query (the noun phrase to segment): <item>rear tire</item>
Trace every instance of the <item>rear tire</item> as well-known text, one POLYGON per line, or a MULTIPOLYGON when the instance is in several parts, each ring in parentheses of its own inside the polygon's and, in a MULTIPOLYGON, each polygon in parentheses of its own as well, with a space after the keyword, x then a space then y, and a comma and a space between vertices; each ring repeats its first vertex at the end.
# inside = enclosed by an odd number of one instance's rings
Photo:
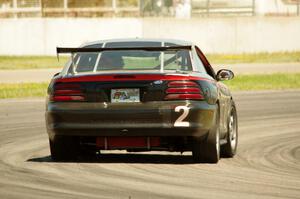
POLYGON ((231 158, 232 157, 236 154, 238 141, 238 124, 236 108, 234 104, 233 102, 231 109, 230 115, 228 121, 228 131, 226 140, 228 142, 221 147, 221 152, 223 157, 231 158))
POLYGON ((217 105, 217 110, 216 114, 215 123, 212 129, 210 130, 205 138, 194 138, 192 151, 193 157, 194 162, 212 163, 216 163, 219 161, 220 157, 220 145, 219 124, 219 108, 217 105))
POLYGON ((72 161, 76 160, 79 153, 79 142, 77 138, 76 137, 64 136, 55 136, 53 140, 50 140, 49 138, 49 143, 50 147, 51 157, 53 161, 72 161))

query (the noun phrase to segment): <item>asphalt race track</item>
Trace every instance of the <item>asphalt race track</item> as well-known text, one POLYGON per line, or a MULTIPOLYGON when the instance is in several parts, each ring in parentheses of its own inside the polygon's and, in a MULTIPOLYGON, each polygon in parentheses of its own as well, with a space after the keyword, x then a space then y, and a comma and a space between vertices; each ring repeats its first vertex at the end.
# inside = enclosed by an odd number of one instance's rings
POLYGON ((223 159, 217 164, 192 164, 191 153, 153 153, 131 154, 113 152, 103 155, 97 159, 84 159, 78 163, 56 163, 51 161, 44 121, 44 100, 40 99, 28 100, 0 100, 0 199, 13 198, 31 199, 36 198, 125 198, 220 198, 300 198, 300 91, 280 91, 278 92, 252 92, 234 93, 237 105, 239 117, 239 142, 238 155, 232 159, 223 159))

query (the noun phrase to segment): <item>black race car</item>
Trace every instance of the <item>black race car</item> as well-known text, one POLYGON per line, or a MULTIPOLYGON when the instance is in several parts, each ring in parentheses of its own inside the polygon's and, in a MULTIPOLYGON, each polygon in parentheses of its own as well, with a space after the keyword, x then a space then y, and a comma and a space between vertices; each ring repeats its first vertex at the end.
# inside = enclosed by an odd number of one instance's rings
POLYGON ((71 59, 60 73, 54 76, 49 86, 46 110, 46 124, 49 137, 52 160, 57 161, 75 160, 78 156, 88 151, 113 150, 126 150, 130 152, 149 151, 192 151, 194 162, 204 162, 217 163, 221 155, 225 157, 233 157, 236 153, 238 132, 236 107, 229 90, 221 81, 232 79, 235 75, 229 70, 223 69, 215 73, 209 62, 199 48, 191 43, 183 41, 169 40, 123 39, 125 40, 108 40, 89 43, 77 48, 57 48, 57 53, 71 53, 71 59))

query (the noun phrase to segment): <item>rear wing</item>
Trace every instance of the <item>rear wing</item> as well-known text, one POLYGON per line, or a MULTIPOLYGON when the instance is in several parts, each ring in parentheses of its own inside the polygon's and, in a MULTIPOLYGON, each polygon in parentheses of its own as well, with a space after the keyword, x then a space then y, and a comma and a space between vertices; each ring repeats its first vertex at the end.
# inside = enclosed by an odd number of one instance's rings
POLYGON ((166 46, 164 47, 126 47, 108 48, 68 48, 58 47, 56 48, 58 61, 59 59, 59 54, 61 54, 72 53, 70 54, 77 53, 95 52, 112 51, 131 50, 135 50, 154 51, 159 51, 178 50, 191 50, 192 48, 192 46, 166 46))

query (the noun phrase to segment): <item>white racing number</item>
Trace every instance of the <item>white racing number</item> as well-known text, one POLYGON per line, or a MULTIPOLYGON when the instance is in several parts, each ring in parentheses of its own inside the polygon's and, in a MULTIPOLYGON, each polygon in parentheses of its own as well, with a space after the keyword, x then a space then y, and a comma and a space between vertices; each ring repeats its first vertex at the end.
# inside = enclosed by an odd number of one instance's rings
POLYGON ((175 112, 181 112, 179 111, 183 110, 182 116, 181 114, 180 117, 175 121, 174 126, 177 127, 189 127, 190 125, 190 123, 186 121, 182 121, 188 116, 189 112, 189 110, 190 108, 186 106, 179 106, 175 107, 175 112))

